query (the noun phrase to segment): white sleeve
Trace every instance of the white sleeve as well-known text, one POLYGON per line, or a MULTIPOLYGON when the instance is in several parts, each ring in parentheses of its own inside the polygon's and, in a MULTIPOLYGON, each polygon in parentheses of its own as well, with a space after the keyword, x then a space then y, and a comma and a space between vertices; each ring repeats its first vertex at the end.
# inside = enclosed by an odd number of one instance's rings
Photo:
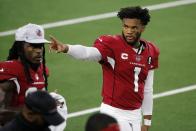
POLYGON ((153 84, 154 74, 154 70, 150 70, 148 73, 148 75, 145 83, 144 92, 144 97, 142 105, 142 109, 143 115, 152 115, 153 107, 153 84))
POLYGON ((67 53, 69 55, 76 59, 84 60, 95 61, 100 61, 101 59, 101 54, 97 48, 93 47, 88 47, 80 45, 68 45, 69 47, 69 49, 67 53))

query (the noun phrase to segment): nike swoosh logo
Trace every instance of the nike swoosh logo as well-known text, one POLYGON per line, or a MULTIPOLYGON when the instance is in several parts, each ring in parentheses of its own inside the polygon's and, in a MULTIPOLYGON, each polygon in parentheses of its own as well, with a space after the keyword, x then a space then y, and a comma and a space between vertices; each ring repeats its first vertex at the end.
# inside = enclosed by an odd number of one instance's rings
POLYGON ((1 67, 0 72, 4 72, 4 69, 2 68, 1 67))

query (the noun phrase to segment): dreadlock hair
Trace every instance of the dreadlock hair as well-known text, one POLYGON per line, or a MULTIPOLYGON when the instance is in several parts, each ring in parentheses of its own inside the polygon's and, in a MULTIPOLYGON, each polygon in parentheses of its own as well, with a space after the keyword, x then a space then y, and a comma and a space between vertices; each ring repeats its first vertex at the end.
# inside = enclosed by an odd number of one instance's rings
MULTIPOLYGON (((33 82, 33 79, 31 78, 30 71, 29 72, 30 65, 28 61, 25 56, 24 50, 24 46, 25 42, 23 41, 15 41, 12 47, 10 48, 8 58, 7 56, 7 60, 16 60, 20 58, 21 61, 24 66, 24 72, 28 82, 30 83, 33 82)), ((48 81, 46 73, 46 68, 45 64, 46 66, 45 62, 46 64, 45 57, 45 48, 43 45, 43 75, 45 79, 45 87, 47 91, 48 81)))
POLYGON ((147 8, 143 9, 139 6, 134 6, 136 7, 131 7, 121 8, 117 15, 122 21, 124 18, 137 19, 141 20, 141 21, 143 25, 147 25, 150 20, 149 10, 147 8))
POLYGON ((46 72, 46 66, 45 53, 45 46, 43 44, 43 73, 45 80, 45 89, 48 90, 47 86, 48 88, 48 80, 46 72))

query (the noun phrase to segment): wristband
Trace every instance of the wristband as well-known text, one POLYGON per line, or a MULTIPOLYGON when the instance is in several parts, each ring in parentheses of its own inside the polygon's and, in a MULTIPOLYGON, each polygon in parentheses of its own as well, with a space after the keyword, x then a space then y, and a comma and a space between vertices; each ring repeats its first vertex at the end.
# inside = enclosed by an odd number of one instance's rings
POLYGON ((151 126, 151 120, 147 119, 144 119, 144 125, 149 126, 151 126))

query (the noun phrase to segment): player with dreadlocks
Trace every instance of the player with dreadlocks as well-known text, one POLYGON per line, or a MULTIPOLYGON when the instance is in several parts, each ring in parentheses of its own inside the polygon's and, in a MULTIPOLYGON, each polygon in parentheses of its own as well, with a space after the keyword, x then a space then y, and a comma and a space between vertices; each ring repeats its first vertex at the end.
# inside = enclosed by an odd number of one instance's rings
MULTIPOLYGON (((47 80, 48 74, 48 70, 45 64, 45 52, 44 43, 50 43, 44 37, 44 31, 42 27, 38 25, 34 24, 28 24, 18 29, 15 34, 15 41, 13 45, 9 51, 9 55, 6 62, 0 62, 0 106, 1 110, 0 112, 4 111, 2 109, 6 110, 11 108, 20 109, 24 102, 25 95, 29 92, 37 90, 47 90, 47 86, 48 84, 47 80)), ((0 123, 3 123, 1 119, 1 113, 0 114, 0 123)), ((3 120, 6 121, 6 119, 3 120)))
MULTIPOLYGON (((33 79, 31 77, 29 68, 32 68, 33 70, 37 70, 39 67, 41 63, 40 62, 36 63, 33 63, 26 58, 24 50, 24 46, 25 42, 23 41, 15 41, 12 47, 9 52, 9 55, 7 59, 8 61, 20 59, 21 63, 24 65, 24 69, 25 75, 27 79, 28 83, 34 82, 33 81, 33 79)), ((45 49, 44 44, 33 44, 30 46, 33 46, 35 48, 43 48, 43 55, 42 53, 43 59, 43 73, 45 80, 45 87, 47 90, 47 85, 48 85, 46 72, 45 59, 45 49)))

